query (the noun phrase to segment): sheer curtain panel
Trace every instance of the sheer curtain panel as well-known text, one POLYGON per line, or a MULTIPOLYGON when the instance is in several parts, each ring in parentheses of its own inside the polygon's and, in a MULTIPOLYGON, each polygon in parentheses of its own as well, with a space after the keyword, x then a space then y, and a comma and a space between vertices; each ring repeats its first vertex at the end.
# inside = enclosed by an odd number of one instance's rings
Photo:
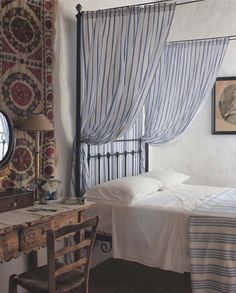
MULTIPOLYGON (((82 37, 81 60, 81 76, 82 80, 81 101, 81 127, 81 141, 88 144, 98 145, 107 143, 123 135, 135 122, 138 115, 142 109, 155 76, 158 65, 169 31, 173 17, 175 8, 175 4, 158 4, 145 6, 94 11, 83 13, 81 33, 82 37)), ((88 173, 86 146, 82 145, 81 152, 81 175, 83 192, 87 189, 89 172, 88 173)))
POLYGON ((148 95, 145 105, 145 133, 143 137, 144 141, 153 145, 160 145, 175 139, 185 131, 197 113, 204 99, 209 95, 217 76, 229 42, 229 38, 221 38, 219 39, 214 39, 197 41, 177 42, 166 44, 165 48, 161 57, 155 78, 148 95))

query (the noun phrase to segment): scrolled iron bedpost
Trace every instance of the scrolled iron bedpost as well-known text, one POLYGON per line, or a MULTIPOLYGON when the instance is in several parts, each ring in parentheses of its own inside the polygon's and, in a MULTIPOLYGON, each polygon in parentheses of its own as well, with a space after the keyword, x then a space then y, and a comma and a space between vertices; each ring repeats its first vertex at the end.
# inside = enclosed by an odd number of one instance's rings
POLYGON ((76 197, 82 197, 81 192, 80 175, 80 170, 81 170, 80 166, 81 162, 80 158, 81 148, 81 119, 80 115, 81 105, 81 27, 82 7, 79 3, 76 7, 76 8, 78 12, 76 16, 77 18, 77 59, 76 80, 76 131, 76 144, 75 165, 75 191, 76 197))

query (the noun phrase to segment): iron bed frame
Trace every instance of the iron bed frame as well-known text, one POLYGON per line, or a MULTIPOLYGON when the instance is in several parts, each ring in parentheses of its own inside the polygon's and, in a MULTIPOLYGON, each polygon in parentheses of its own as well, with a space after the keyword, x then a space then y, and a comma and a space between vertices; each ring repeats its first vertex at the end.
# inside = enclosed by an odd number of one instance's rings
MULTIPOLYGON (((76 76, 76 121, 76 133, 75 146, 76 144, 75 159, 75 178, 80 178, 80 169, 81 161, 80 163, 81 139, 81 123, 80 119, 81 101, 81 47, 81 29, 83 10, 82 12, 82 7, 79 3, 76 7, 77 11, 78 12, 76 16, 77 20, 77 53, 76 76)), ((164 3, 164 4, 173 2, 170 0, 155 0, 145 3, 133 4, 133 5, 117 7, 115 8, 124 8, 128 7, 148 5, 158 3, 164 3)), ((77 197, 82 197, 80 192, 81 188, 80 180, 75 180, 75 189, 77 197)), ((197 2, 206 1, 204 0, 191 0, 184 2, 176 3, 176 6, 189 4, 197 2)), ((98 161, 102 156, 106 156, 109 162, 110 156, 121 156, 123 153, 115 154, 111 154, 98 154, 98 161)), ((148 171, 148 146, 146 143, 145 151, 146 155, 145 166, 145 171, 148 171)), ((127 156, 129 153, 124 150, 123 155, 127 156)), ((113 8, 105 9, 106 10, 115 9, 113 8)), ((127 139, 123 141, 128 141, 127 139)), ((141 159, 141 152, 140 157, 141 159)))
MULTIPOLYGON (((119 178, 119 166, 118 162, 122 159, 124 160, 124 177, 128 176, 127 175, 127 165, 128 159, 131 155, 132 165, 132 175, 137 175, 134 169, 134 156, 138 154, 139 162, 138 174, 142 173, 141 172, 142 146, 141 148, 142 141, 140 137, 136 139, 118 139, 112 142, 113 144, 118 143, 132 143, 136 146, 132 149, 126 150, 125 149, 121 152, 117 151, 113 152, 91 154, 90 150, 91 146, 87 144, 88 150, 88 166, 93 158, 98 161, 98 184, 101 183, 101 160, 102 158, 107 160, 107 168, 108 172, 107 177, 108 181, 119 178), (110 175, 111 161, 116 161, 116 174, 112 177, 110 175)), ((76 8, 78 12, 77 16, 77 63, 76 76, 77 80, 76 87, 76 125, 79 127, 76 127, 75 154, 75 193, 78 198, 83 198, 83 195, 81 193, 81 183, 79 179, 81 175, 80 173, 81 171, 80 167, 81 163, 80 155, 81 149, 81 143, 84 143, 81 140, 81 120, 80 116, 81 106, 81 58, 80 60, 81 52, 81 25, 82 7, 79 3, 76 8)), ((112 248, 112 235, 101 232, 98 232, 95 240, 101 242, 101 250, 106 253, 110 252, 112 248)), ((148 165, 149 157, 149 148, 147 143, 145 143, 145 172, 147 172, 149 167, 148 165)))
MULTIPOLYGON (((81 181, 76 179, 80 177, 80 169, 81 161, 80 157, 81 147, 81 143, 84 143, 81 140, 81 120, 80 116, 81 106, 81 57, 80 59, 81 53, 81 18, 83 13, 82 11, 82 7, 79 3, 76 7, 78 12, 76 16, 77 18, 77 65, 76 76, 77 80, 76 87, 76 125, 79 127, 76 127, 76 137, 75 146, 76 144, 75 153, 75 193, 77 197, 82 197, 81 190, 81 181)), ((140 137, 136 139, 118 139, 112 142, 114 143, 125 142, 139 142, 138 147, 132 150, 112 153, 108 152, 104 154, 98 153, 95 155, 90 155, 90 145, 88 145, 88 164, 90 164, 91 159, 97 159, 99 167, 99 178, 98 183, 101 183, 100 176, 100 170, 101 172, 100 164, 101 158, 107 158, 108 174, 108 181, 119 177, 118 176, 119 171, 117 168, 116 177, 110 177, 110 161, 112 157, 116 157, 117 163, 123 155, 124 159, 125 170, 124 177, 128 176, 127 175, 127 164, 126 164, 128 156, 132 156, 133 159, 135 154, 139 154, 139 175, 141 172, 141 165, 142 151, 141 144, 142 142, 140 137)), ((148 170, 148 144, 145 143, 145 172, 149 171, 148 170)), ((132 171, 132 175, 137 175, 133 169, 132 171)), ((118 169, 118 163, 117 166, 118 169)))
MULTIPOLYGON (((76 76, 76 81, 77 79, 76 86, 76 127, 76 136, 75 143, 76 147, 75 156, 75 178, 80 178, 80 164, 81 136, 81 129, 80 127, 81 123, 80 119, 81 101, 81 58, 81 25, 82 21, 81 21, 83 13, 82 7, 79 3, 76 7, 77 11, 78 12, 76 16, 77 20, 77 53, 76 76)), ((153 4, 158 3, 164 3, 164 4, 173 2, 170 0, 155 0, 146 3, 142 3, 132 4, 128 6, 124 6, 116 7, 115 9, 120 8, 124 8, 136 6, 140 6, 153 4)), ((81 188, 80 184, 80 180, 75 180, 75 189, 77 197, 82 197, 80 192, 81 188)), ((176 3, 176 6, 180 6, 193 3, 205 1, 206 0, 188 0, 190 1, 176 3)), ((148 147, 146 144, 145 150, 146 156, 145 171, 149 170, 148 169, 148 147)), ((114 8, 103 9, 106 10, 110 10, 114 9, 114 8)), ((106 155, 109 160, 110 155, 106 154, 106 155)), ((125 153, 124 151, 124 155, 126 155, 125 153)), ((235 36, 230 37, 236 37, 235 36)))
MULTIPOLYGON (((99 152, 91 156, 90 149, 90 145, 88 145, 88 165, 90 165, 91 160, 97 160, 98 164, 98 178, 97 183, 100 184, 101 182, 101 160, 102 158, 106 160, 107 168, 107 177, 106 175, 107 181, 119 178, 119 163, 118 165, 119 160, 123 160, 123 177, 126 177, 128 174, 127 170, 128 166, 128 157, 132 158, 131 159, 131 167, 132 165, 131 175, 133 176, 141 173, 142 148, 141 147, 142 139, 122 139, 116 140, 112 142, 114 144, 123 142, 127 143, 131 142, 135 146, 132 150, 119 152, 115 151, 116 152, 108 152, 102 154, 99 152), (138 173, 134 171, 136 171, 134 167, 135 153, 138 157, 138 162, 139 166, 138 169, 138 173), (112 164, 116 163, 116 171, 113 177, 110 171, 112 164)), ((112 248, 112 235, 108 234, 98 231, 96 238, 96 242, 97 241, 101 242, 101 250, 106 253, 110 252, 112 248)), ((145 144, 145 172, 149 171, 148 170, 148 144, 145 144)))
MULTIPOLYGON (((128 177, 128 158, 131 158, 131 170, 130 175, 133 176, 141 173, 142 150, 141 145, 142 141, 139 137, 138 139, 119 139, 112 142, 113 146, 117 143, 127 143, 131 142, 134 143, 132 150, 125 150, 125 149, 121 152, 117 151, 111 152, 91 154, 90 150, 91 146, 87 144, 88 148, 88 165, 90 166, 91 159, 97 160, 98 164, 98 177, 97 184, 101 184, 101 159, 105 159, 107 166, 107 181, 120 178, 119 174, 122 172, 122 177, 128 177), (138 172, 135 172, 135 153, 138 157, 138 172), (111 174, 112 163, 116 163, 115 169, 116 169, 115 174, 111 174), (123 159, 123 170, 119 169, 119 161, 123 159)), ((145 148, 145 158, 148 157, 148 146, 146 143, 145 148)), ((148 171, 148 160, 145 159, 145 171, 148 171)))

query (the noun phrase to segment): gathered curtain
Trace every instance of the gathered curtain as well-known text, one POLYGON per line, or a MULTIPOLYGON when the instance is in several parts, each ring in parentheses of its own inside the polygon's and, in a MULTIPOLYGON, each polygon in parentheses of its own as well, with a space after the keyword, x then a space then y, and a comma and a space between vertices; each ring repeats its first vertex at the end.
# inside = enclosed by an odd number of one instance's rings
MULTIPOLYGON (((96 186, 98 183, 106 182, 110 179, 121 178, 127 176, 131 176, 140 172, 140 156, 137 152, 134 156, 129 155, 125 158, 126 157, 122 156, 118 159, 116 156, 112 156, 109 160, 110 167, 108 169, 108 162, 107 157, 102 157, 100 160, 100 164, 98 163, 98 159, 91 158, 89 164, 89 183, 90 187, 96 186)), ((119 142, 110 142, 106 144, 100 145, 90 145, 90 155, 93 156, 99 154, 105 154, 109 153, 114 154, 117 152, 121 153, 128 152, 139 149, 140 145, 140 141, 130 141, 128 140, 139 139, 142 135, 142 120, 140 117, 136 122, 122 137, 119 137, 119 142)))
POLYGON ((135 121, 135 119, 142 108, 155 75, 160 57, 166 41, 173 16, 175 5, 156 5, 141 7, 135 7, 89 12, 84 13, 82 19, 82 70, 82 74, 81 129, 81 137, 84 142, 91 144, 103 144, 113 140, 124 134, 135 121))
MULTIPOLYGON (((161 54, 167 38, 173 17, 175 8, 175 4, 158 4, 141 7, 134 7, 95 11, 91 12, 84 12, 82 18, 81 75, 82 79, 81 90, 81 141, 85 143, 94 145, 107 143, 123 135, 135 122, 139 114, 142 109, 155 76, 161 54)), ((85 144, 82 144, 81 153, 81 177, 82 193, 88 188, 89 182, 89 175, 87 161, 87 150, 85 144)))
POLYGON ((142 138, 145 142, 154 145, 160 145, 171 141, 175 139, 185 131, 197 113, 203 101, 210 93, 212 89, 221 65, 229 42, 229 38, 220 38, 218 39, 212 39, 196 41, 177 42, 166 44, 165 48, 161 57, 155 79, 152 85, 145 103, 145 132, 142 138))

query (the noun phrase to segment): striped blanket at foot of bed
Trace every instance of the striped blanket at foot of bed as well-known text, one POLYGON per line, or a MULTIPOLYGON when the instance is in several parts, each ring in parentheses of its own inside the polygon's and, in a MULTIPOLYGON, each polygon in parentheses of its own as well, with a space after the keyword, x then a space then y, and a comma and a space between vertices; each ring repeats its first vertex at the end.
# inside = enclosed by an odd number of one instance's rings
POLYGON ((192 291, 194 293, 236 293, 236 189, 229 189, 223 193, 214 196, 208 200, 194 212, 190 218, 189 229, 190 261, 191 267, 192 291))

